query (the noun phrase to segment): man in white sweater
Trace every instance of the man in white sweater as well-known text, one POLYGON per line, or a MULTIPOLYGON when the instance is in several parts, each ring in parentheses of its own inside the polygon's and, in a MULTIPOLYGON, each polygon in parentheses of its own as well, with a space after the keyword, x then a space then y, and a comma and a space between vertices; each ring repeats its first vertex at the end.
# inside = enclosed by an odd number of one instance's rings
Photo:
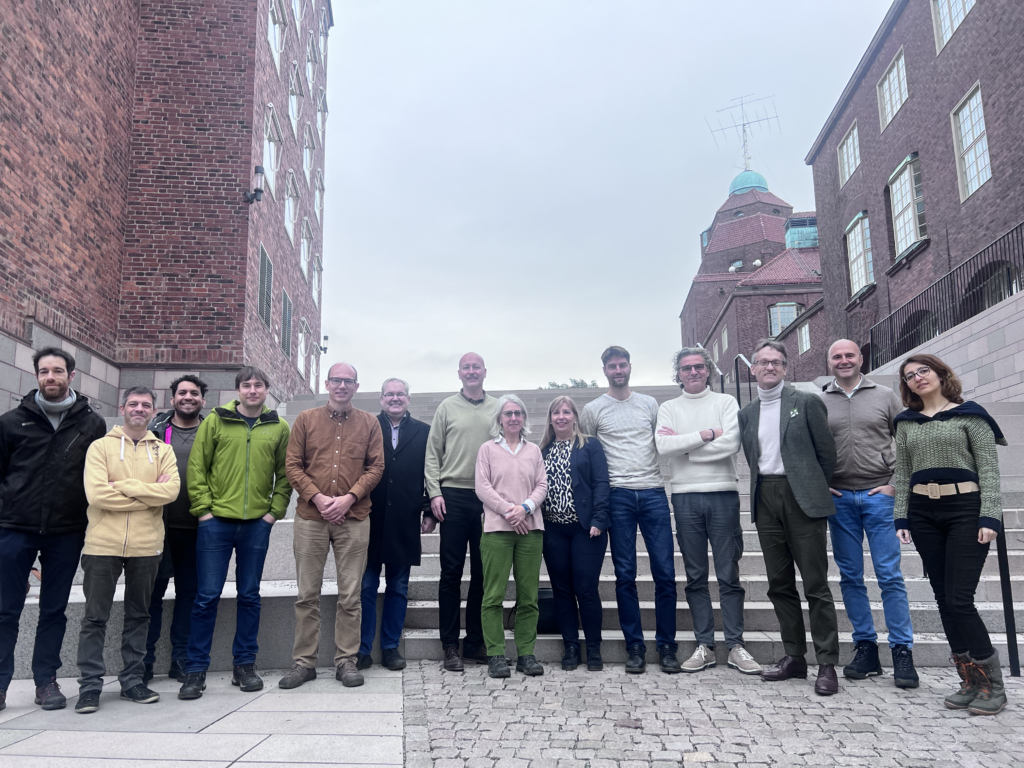
POLYGON ((684 672, 695 672, 715 666, 715 622, 708 582, 709 569, 708 546, 710 541, 717 576, 726 644, 729 648, 728 665, 744 674, 761 674, 761 667, 745 649, 743 641, 743 609, 745 593, 739 579, 739 561, 744 551, 740 517, 736 455, 739 449, 738 404, 734 397, 715 392, 708 386, 713 366, 708 352, 701 348, 685 348, 676 353, 674 379, 684 390, 680 397, 663 403, 659 408, 656 438, 658 453, 669 458, 676 532, 687 576, 686 598, 693 619, 696 647, 692 655, 681 665, 684 672))

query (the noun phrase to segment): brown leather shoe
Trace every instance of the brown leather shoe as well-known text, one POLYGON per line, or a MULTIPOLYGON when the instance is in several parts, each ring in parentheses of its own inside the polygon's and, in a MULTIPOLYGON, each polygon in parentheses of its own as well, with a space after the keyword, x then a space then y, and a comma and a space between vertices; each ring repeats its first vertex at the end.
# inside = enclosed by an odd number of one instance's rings
POLYGON ((458 646, 449 646, 444 649, 444 659, 443 668, 448 671, 457 672, 464 672, 464 666, 463 661, 459 654, 458 646))
POLYGON ((821 664, 819 668, 814 690, 818 695, 829 696, 836 694, 839 690, 837 676, 835 666, 830 664, 821 664))
POLYGON ((806 679, 808 672, 806 660, 802 657, 786 655, 774 665, 763 671, 762 675, 762 679, 770 682, 774 682, 794 678, 806 679))

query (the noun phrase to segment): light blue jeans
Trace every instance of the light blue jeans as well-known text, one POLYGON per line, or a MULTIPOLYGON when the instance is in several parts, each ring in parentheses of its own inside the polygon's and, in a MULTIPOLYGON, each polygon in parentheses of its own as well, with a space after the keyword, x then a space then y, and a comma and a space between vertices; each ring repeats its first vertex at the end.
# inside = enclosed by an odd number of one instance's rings
POLYGON ((901 569, 901 552, 893 521, 894 498, 880 493, 869 496, 868 490, 838 489, 842 497, 832 497, 837 513, 828 519, 834 556, 841 573, 840 585, 847 614, 853 627, 853 640, 877 642, 864 576, 863 542, 866 533, 875 575, 880 587, 890 647, 899 644, 913 646, 913 633, 907 593, 901 569))

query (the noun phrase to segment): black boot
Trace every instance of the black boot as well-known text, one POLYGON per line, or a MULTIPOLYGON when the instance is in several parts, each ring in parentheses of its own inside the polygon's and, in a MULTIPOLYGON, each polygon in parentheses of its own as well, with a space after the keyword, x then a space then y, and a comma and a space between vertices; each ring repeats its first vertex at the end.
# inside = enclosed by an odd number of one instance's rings
POLYGON ((882 675, 883 671, 879 659, 877 644, 870 641, 863 640, 856 643, 854 660, 843 669, 843 676, 849 679, 861 680, 873 675, 882 675))
POLYGON ((897 644, 891 649, 893 664, 893 670, 895 686, 904 689, 919 687, 919 677, 915 668, 911 649, 906 644, 897 644))
POLYGON ((600 645, 587 645, 587 671, 599 671, 603 670, 603 662, 600 650, 600 645))
POLYGON ((516 667, 516 671, 528 676, 542 676, 544 673, 544 668, 536 659, 533 655, 518 656, 516 667))
POLYGON ((504 656, 490 656, 488 662, 488 670, 490 678, 509 678, 511 673, 506 660, 504 656))
POLYGON ((627 661, 625 667, 625 672, 630 673, 637 674, 645 672, 646 666, 644 646, 638 645, 634 645, 627 648, 627 661))
POLYGON ((572 671, 576 669, 580 663, 580 647, 576 645, 565 645, 564 652, 561 662, 561 666, 564 671, 572 671))

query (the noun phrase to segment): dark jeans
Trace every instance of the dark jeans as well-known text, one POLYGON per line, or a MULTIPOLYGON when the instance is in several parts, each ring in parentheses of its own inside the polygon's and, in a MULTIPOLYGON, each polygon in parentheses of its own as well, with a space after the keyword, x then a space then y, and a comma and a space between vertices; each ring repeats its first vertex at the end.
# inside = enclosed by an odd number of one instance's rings
POLYGON ((587 648, 599 651, 602 635, 602 608, 599 590, 599 578, 607 547, 607 530, 596 537, 590 537, 589 532, 578 523, 565 524, 545 521, 543 555, 549 576, 560 630, 565 647, 579 648, 579 627, 582 622, 587 648))
POLYGON ((214 517, 199 523, 197 545, 198 591, 193 608, 186 672, 204 672, 210 667, 210 654, 220 596, 226 581, 229 562, 234 551, 236 561, 236 627, 233 645, 233 662, 235 666, 254 663, 257 655, 261 604, 259 591, 272 525, 261 518, 244 522, 214 517))
POLYGON ((639 490, 612 487, 610 494, 610 535, 611 551, 616 579, 616 598, 620 623, 627 647, 640 645, 646 653, 636 581, 637 560, 636 537, 638 526, 645 542, 655 587, 656 640, 658 649, 667 649, 676 652, 676 609, 677 595, 674 566, 674 549, 671 530, 671 516, 665 491, 662 487, 639 490))
POLYGON ((473 489, 441 488, 447 511, 444 522, 440 523, 440 576, 438 590, 440 639, 443 647, 458 646, 460 631, 461 583, 468 545, 470 558, 470 582, 466 607, 466 633, 462 649, 475 650, 484 647, 481 619, 481 608, 483 596, 483 574, 480 553, 483 506, 473 489))
POLYGON ((809 609, 811 631, 817 665, 837 665, 839 654, 837 616, 827 577, 828 566, 827 547, 827 518, 811 518, 802 511, 785 476, 763 476, 759 486, 756 525, 765 561, 768 583, 768 596, 774 607, 779 624, 784 649, 787 655, 803 657, 807 650, 805 627, 794 565, 799 568, 809 609))
POLYGON ((142 683, 144 669, 143 660, 149 624, 149 605, 155 579, 160 566, 161 556, 127 558, 116 556, 82 555, 82 565, 84 573, 83 588, 86 601, 79 639, 77 661, 81 673, 78 681, 81 692, 102 690, 106 669, 103 652, 107 625, 113 605, 117 583, 123 571, 125 576, 123 609, 124 617, 121 641, 122 669, 118 676, 122 692, 142 683))
POLYGON ((85 532, 45 535, 0 529, 0 691, 6 691, 13 677, 19 624, 26 597, 26 587, 31 569, 38 554, 43 575, 39 601, 39 617, 36 629, 32 663, 33 676, 37 686, 43 685, 56 675, 62 664, 60 654, 66 627, 66 607, 84 543, 85 532))
POLYGON ((187 649, 191 626, 191 615, 198 588, 198 581, 196 561, 197 529, 179 529, 165 528, 165 548, 150 604, 150 626, 147 641, 147 651, 144 663, 152 665, 155 661, 155 648, 162 632, 163 602, 170 578, 174 577, 175 591, 173 612, 170 634, 172 660, 184 665, 188 658, 187 649))
POLYGON ((911 493, 908 511, 908 525, 913 541, 925 567, 934 593, 943 627, 953 653, 969 652, 976 659, 989 659, 994 652, 987 629, 974 604, 974 598, 990 545, 977 543, 980 493, 952 495, 935 500, 911 493))
POLYGON ((743 645, 744 618, 743 614, 745 593, 740 581, 739 562, 743 554, 743 536, 740 521, 739 494, 733 491, 718 492, 676 493, 671 497, 676 523, 676 533, 687 577, 685 592, 693 623, 696 642, 715 648, 715 620, 708 582, 709 571, 708 548, 709 541, 713 552, 726 645, 731 649, 743 645))
POLYGON ((400 643, 406 615, 408 599, 408 590, 411 566, 401 566, 374 561, 368 563, 362 580, 361 595, 362 610, 361 617, 361 636, 359 654, 370 655, 376 633, 376 606, 381 570, 384 569, 386 586, 382 611, 381 632, 381 650, 396 649, 400 643))

